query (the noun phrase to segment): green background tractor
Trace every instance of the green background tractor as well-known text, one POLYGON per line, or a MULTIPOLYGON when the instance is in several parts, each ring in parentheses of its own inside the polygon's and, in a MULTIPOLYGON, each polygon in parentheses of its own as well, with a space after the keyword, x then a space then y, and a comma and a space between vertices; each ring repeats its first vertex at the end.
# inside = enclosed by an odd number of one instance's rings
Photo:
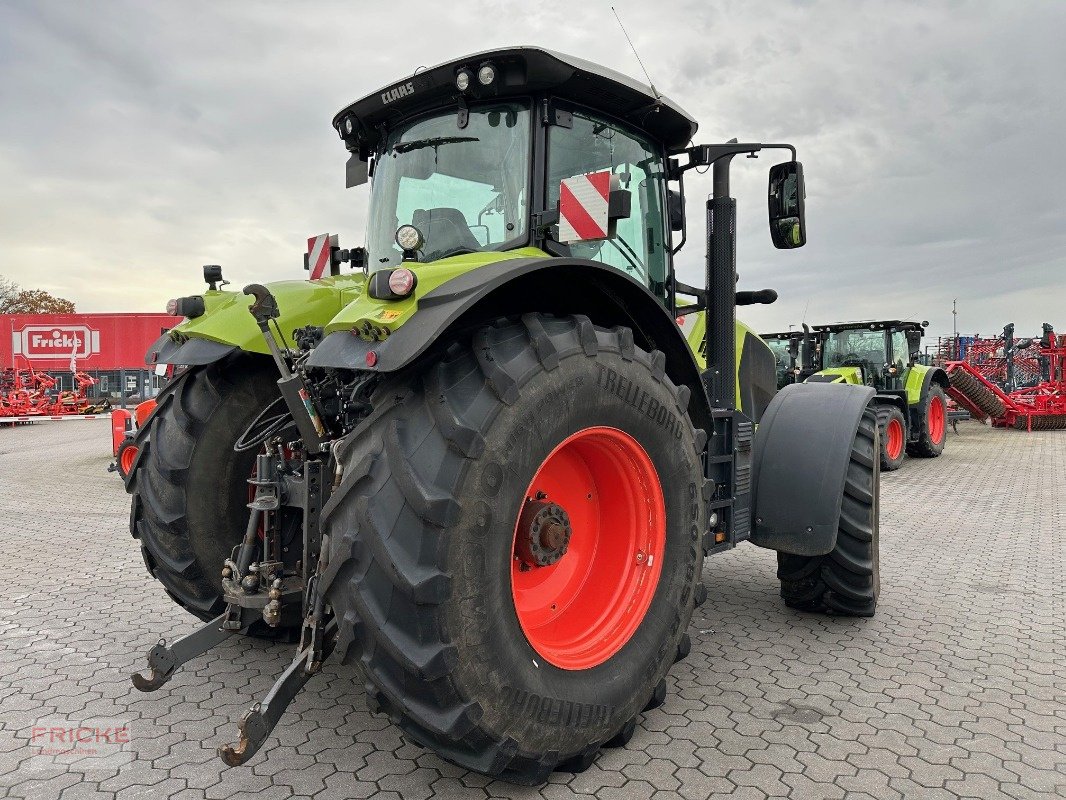
POLYGON ((811 329, 804 323, 802 329, 784 332, 760 334, 760 338, 767 344, 774 356, 776 364, 777 385, 778 389, 797 382, 802 382, 821 367, 821 333, 811 329))
POLYGON ((332 122, 348 153, 347 184, 372 183, 365 248, 330 247, 327 275, 226 291, 217 266, 204 270, 210 290, 174 301, 174 312, 188 318, 153 345, 148 361, 181 366, 138 435, 139 456, 126 480, 132 497, 131 527, 151 572, 177 602, 207 622, 199 631, 149 653, 150 676, 134 676, 138 689, 157 690, 179 666, 233 633, 301 638, 295 661, 240 723, 240 743, 220 750, 227 764, 245 763, 263 745, 288 702, 331 652, 358 669, 371 707, 388 713, 410 739, 467 768, 520 783, 542 783, 554 769, 581 770, 603 746, 625 745, 643 713, 664 701, 667 671, 691 648, 686 631, 693 609, 707 597, 702 560, 746 541, 775 550, 784 603, 801 611, 870 616, 878 602, 878 435, 870 387, 802 384, 776 392, 773 356, 756 335, 736 322, 736 304, 774 301, 776 293, 735 291, 736 205, 729 192, 730 159, 774 148, 790 150, 791 160, 771 166, 768 189, 770 237, 783 250, 805 243, 803 174, 793 146, 735 142, 692 146, 697 125, 682 109, 647 86, 588 62, 537 48, 509 48, 467 56, 419 72, 346 106, 332 122), (713 168, 704 286, 679 282, 673 258, 685 240, 684 176, 696 167, 713 168), (692 319, 688 339, 676 319, 692 319))
POLYGON ((813 326, 822 340, 820 370, 806 380, 810 382, 845 383, 872 387, 877 393, 874 400, 882 433, 882 468, 888 470, 899 469, 906 455, 922 457, 937 457, 942 453, 946 442, 947 420, 946 394, 949 383, 946 373, 940 368, 917 363, 926 323, 888 320, 884 321, 845 323, 813 326))

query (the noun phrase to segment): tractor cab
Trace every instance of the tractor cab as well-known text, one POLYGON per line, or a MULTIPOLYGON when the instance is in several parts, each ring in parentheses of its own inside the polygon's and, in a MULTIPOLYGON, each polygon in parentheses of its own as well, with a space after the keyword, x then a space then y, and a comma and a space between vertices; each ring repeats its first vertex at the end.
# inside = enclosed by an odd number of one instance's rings
POLYGON ((802 382, 820 368, 822 352, 822 335, 820 331, 813 331, 804 323, 802 331, 794 330, 783 332, 761 334, 760 338, 766 343, 773 355, 775 360, 778 390, 792 383, 802 382))
POLYGON ((862 322, 815 326, 815 330, 823 340, 822 357, 825 372, 841 373, 858 371, 850 381, 869 386, 879 391, 899 392, 904 389, 908 371, 917 362, 920 341, 924 333, 925 323, 892 320, 888 321, 862 322))
POLYGON ((348 166, 349 187, 373 179, 364 258, 369 272, 433 263, 458 255, 507 253, 534 247, 546 255, 589 259, 613 267, 649 288, 666 305, 673 304, 671 229, 682 230, 680 192, 667 192, 671 154, 683 151, 696 132, 696 122, 670 100, 623 75, 575 58, 532 47, 479 53, 420 72, 396 86, 384 87, 340 111, 333 124, 351 154, 348 166))

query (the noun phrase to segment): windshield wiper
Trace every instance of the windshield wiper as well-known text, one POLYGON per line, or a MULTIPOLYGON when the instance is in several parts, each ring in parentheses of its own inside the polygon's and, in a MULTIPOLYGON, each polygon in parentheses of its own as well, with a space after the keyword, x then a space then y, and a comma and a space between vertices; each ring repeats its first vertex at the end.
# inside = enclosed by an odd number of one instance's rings
POLYGON ((457 247, 447 248, 438 252, 432 252, 424 256, 426 261, 435 261, 458 255, 475 253, 480 251, 471 249, 465 246, 455 246, 457 247))
POLYGON ((392 149, 394 153, 406 153, 415 150, 447 144, 465 142, 479 141, 479 137, 459 136, 453 136, 449 137, 435 137, 419 140, 415 140, 407 142, 401 142, 394 145, 392 149))

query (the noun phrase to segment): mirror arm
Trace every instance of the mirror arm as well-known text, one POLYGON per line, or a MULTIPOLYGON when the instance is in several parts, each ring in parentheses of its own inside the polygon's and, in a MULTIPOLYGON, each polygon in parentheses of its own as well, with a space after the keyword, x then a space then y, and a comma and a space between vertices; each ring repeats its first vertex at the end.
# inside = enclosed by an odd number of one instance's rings
POLYGON ((701 303, 706 303, 707 293, 706 289, 699 289, 675 280, 675 291, 687 295, 694 297, 701 303))
MULTIPOLYGON (((679 243, 670 250, 671 257, 676 256, 686 243, 687 237, 687 223, 685 211, 684 195, 684 170, 677 172, 678 189, 681 200, 682 208, 681 218, 682 222, 681 233, 681 237, 679 243)), ((677 162, 671 161, 671 165, 677 162)))

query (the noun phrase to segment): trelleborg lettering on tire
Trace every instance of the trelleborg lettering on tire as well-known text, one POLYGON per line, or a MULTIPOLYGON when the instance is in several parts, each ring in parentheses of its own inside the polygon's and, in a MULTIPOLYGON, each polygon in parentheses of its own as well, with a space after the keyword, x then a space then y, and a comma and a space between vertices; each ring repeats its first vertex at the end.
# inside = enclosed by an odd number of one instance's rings
POLYGON ((681 421, 671 411, 639 386, 631 382, 624 376, 620 375, 613 369, 599 362, 597 366, 599 370, 598 383, 606 391, 614 394, 647 416, 669 432, 675 438, 680 439, 682 435, 681 421))

